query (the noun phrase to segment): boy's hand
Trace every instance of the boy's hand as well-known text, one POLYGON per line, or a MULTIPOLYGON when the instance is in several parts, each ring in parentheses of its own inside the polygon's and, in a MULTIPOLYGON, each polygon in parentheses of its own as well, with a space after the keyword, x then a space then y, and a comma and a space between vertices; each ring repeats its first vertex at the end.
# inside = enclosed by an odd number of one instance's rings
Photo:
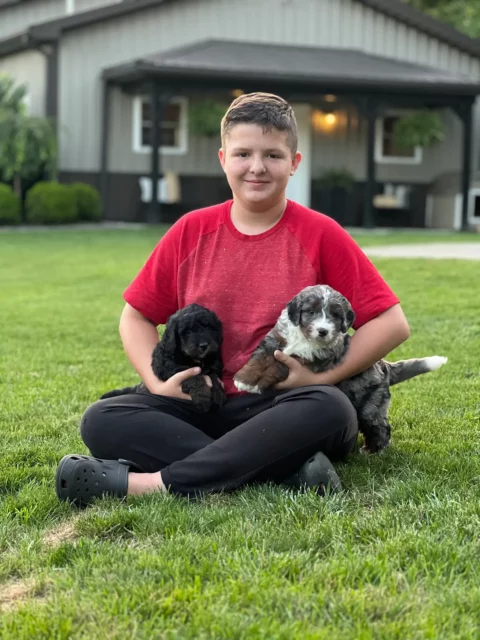
POLYGON ((314 373, 294 358, 285 354, 278 350, 273 353, 275 358, 287 366, 289 370, 289 374, 286 380, 275 385, 275 390, 288 390, 309 385, 322 384, 331 384, 328 380, 328 376, 321 373, 314 373))
MULTIPOLYGON (((148 389, 152 394, 159 395, 187 400, 192 400, 191 396, 183 392, 181 386, 184 381, 201 373, 201 370, 198 366, 178 373, 174 375, 165 381, 160 381, 158 380, 153 384, 148 385, 148 389)), ((209 376, 204 376, 207 386, 212 387, 212 382, 209 376)))

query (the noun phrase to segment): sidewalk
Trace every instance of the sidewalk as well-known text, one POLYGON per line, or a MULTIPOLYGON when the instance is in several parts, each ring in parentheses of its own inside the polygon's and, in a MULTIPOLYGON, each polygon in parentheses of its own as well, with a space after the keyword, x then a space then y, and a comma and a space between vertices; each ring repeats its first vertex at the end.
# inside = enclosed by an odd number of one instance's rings
POLYGON ((417 244, 364 247, 363 251, 370 257, 407 258, 451 259, 476 260, 480 260, 480 242, 476 242, 454 243, 447 242, 441 243, 417 244))

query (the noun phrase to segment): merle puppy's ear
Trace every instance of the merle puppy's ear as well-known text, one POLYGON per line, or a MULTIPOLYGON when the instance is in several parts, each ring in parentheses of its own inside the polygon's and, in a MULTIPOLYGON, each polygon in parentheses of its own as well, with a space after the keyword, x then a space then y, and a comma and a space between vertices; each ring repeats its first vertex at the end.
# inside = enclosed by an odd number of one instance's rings
POLYGON ((293 325, 298 326, 300 322, 301 308, 301 304, 299 303, 298 296, 296 296, 288 303, 287 308, 288 316, 293 325))
POLYGON ((341 329, 343 333, 347 332, 349 328, 351 328, 355 319, 355 314, 349 302, 345 297, 341 296, 341 302, 343 313, 343 319, 341 325, 341 329))

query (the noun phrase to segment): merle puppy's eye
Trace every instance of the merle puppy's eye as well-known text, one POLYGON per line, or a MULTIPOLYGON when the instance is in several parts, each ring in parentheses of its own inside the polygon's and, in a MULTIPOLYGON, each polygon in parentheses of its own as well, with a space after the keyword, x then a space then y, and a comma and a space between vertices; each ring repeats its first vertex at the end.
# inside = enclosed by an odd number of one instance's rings
POLYGON ((313 315, 313 311, 309 309, 306 309, 302 310, 302 315, 307 316, 311 316, 313 315))

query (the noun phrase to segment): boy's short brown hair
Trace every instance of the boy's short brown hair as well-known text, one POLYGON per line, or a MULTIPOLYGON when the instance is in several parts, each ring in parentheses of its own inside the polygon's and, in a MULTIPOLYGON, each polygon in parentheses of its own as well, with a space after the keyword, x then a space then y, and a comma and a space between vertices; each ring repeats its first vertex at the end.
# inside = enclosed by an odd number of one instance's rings
POLYGON ((297 153, 298 139, 297 124, 293 109, 287 101, 277 95, 258 92, 238 96, 231 104, 227 110, 221 122, 221 136, 223 149, 225 146, 225 139, 232 128, 238 124, 255 124, 261 127, 265 133, 275 129, 287 133, 287 142, 293 157, 297 153))

